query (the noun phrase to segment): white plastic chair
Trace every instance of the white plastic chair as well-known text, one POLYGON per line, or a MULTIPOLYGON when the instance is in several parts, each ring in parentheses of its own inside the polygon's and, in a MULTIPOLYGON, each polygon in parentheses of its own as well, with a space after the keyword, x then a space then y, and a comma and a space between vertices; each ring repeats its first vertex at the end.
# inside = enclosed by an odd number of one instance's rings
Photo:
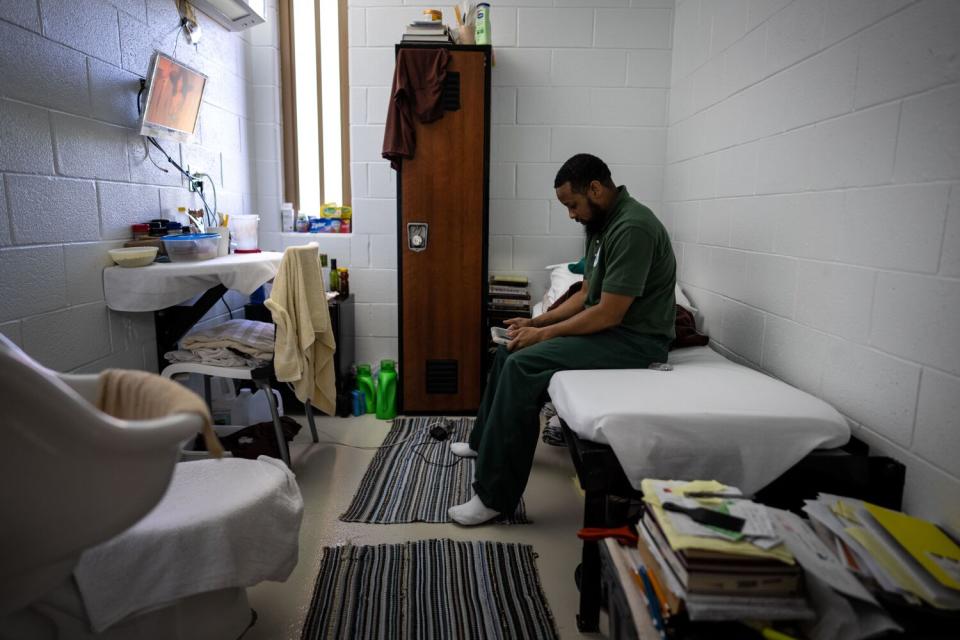
POLYGON ((202 418, 194 414, 177 414, 157 419, 137 421, 118 420, 94 408, 99 376, 59 374, 38 364, 4 336, 0 335, 0 401, 4 415, 0 422, 5 452, 0 478, 0 616, 16 610, 66 581, 83 551, 116 535, 144 517, 166 492, 180 451, 180 443, 202 429, 202 418))
MULTIPOLYGON (((219 377, 240 380, 251 380, 258 389, 264 390, 270 410, 278 447, 284 462, 292 468, 288 446, 283 433, 276 401, 269 382, 275 373, 272 362, 257 368, 231 367, 223 367, 192 362, 181 362, 166 366, 161 372, 162 377, 173 378, 179 375, 192 373, 204 376, 205 399, 210 405, 209 377, 219 377)), ((314 444, 319 442, 311 403, 309 399, 303 404, 314 444)), ((310 242, 307 246, 319 251, 319 245, 310 242)))
MULTIPOLYGON (((0 473, 0 639, 202 640, 239 637, 252 623, 244 581, 215 586, 130 613, 100 633, 93 633, 74 573, 83 554, 127 536, 152 540, 158 531, 177 530, 175 544, 198 546, 194 532, 185 525, 197 523, 197 514, 223 524, 218 536, 234 545, 251 534, 245 530, 230 530, 229 523, 261 511, 271 519, 281 506, 285 513, 302 509, 302 499, 292 500, 288 480, 257 473, 261 461, 226 460, 224 474, 210 474, 202 462, 178 463, 181 443, 201 430, 204 418, 194 413, 181 413, 148 420, 119 420, 95 408, 100 376, 59 374, 40 365, 0 334, 0 436, 6 447, 0 473), (168 504, 162 500, 169 489, 190 496, 168 504), (159 523, 155 529, 142 525, 152 517, 159 523), (194 490, 198 477, 203 479, 202 490, 194 490), (216 500, 232 491, 233 500, 216 500)), ((276 543, 277 554, 263 571, 274 571, 295 556, 298 529, 258 541, 258 545, 276 543)), ((175 568, 183 575, 196 570, 195 557, 175 568)))
MULTIPOLYGON (((292 468, 289 452, 289 448, 283 433, 276 399, 269 381, 273 374, 273 365, 269 364, 256 368, 228 367, 222 367, 192 362, 183 362, 169 365, 161 371, 161 376, 168 378, 174 378, 179 375, 194 373, 204 376, 205 399, 210 405, 209 382, 209 377, 220 377, 238 380, 251 380, 258 389, 263 389, 267 398, 278 446, 282 459, 287 466, 292 468)), ((313 442, 318 442, 318 437, 311 405, 309 401, 304 403, 306 415, 312 435, 313 442)))

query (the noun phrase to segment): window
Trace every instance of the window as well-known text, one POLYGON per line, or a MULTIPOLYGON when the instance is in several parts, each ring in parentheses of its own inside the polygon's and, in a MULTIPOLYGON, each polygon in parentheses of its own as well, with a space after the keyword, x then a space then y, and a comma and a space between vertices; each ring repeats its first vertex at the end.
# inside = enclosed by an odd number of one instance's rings
POLYGON ((283 116, 284 199, 293 203, 297 210, 315 216, 325 202, 350 203, 349 143, 348 136, 347 35, 346 0, 280 0, 281 97, 283 116))

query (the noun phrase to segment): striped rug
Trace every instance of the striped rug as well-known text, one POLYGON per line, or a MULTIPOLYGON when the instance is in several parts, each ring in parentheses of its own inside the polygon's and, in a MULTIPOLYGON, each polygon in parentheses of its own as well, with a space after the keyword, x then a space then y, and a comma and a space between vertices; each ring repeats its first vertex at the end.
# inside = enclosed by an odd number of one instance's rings
POLYGON ((467 542, 448 540, 423 540, 390 545, 364 546, 344 545, 324 548, 319 575, 300 640, 328 638, 414 640, 483 638, 487 639, 560 638, 541 587, 532 546, 491 542, 467 542))
MULTIPOLYGON (((418 522, 450 522, 447 512, 449 507, 467 502, 473 494, 474 459, 456 457, 449 451, 449 442, 467 441, 474 418, 452 418, 453 428, 450 439, 439 442, 429 435, 430 427, 439 421, 441 417, 398 417, 367 470, 347 511, 339 517, 342 521, 387 524, 418 522)), ((515 513, 497 521, 506 524, 529 524, 522 500, 515 513)))

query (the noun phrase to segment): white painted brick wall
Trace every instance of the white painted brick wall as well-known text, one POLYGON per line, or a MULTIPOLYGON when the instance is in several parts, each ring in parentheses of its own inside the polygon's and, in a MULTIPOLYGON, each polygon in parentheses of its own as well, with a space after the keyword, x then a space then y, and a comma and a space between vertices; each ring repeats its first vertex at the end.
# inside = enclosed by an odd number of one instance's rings
POLYGON ((906 509, 960 527, 960 517, 944 502, 960 490, 960 471, 954 454, 960 429, 956 399, 960 386, 960 194, 960 45, 960 4, 946 0, 729 0, 678 0, 674 25, 663 203, 681 262, 681 282, 703 315, 705 328, 718 346, 831 403, 849 418, 860 438, 907 464, 906 509), (935 483, 943 489, 928 495, 923 483, 935 483))
POLYGON ((6 192, 4 180, 0 180, 0 246, 5 246, 11 244, 11 235, 8 217, 6 199, 6 192))
POLYGON ((126 157, 126 129, 103 124, 93 120, 53 113, 52 117, 53 123, 54 152, 58 174, 75 177, 96 178, 124 181, 129 180, 129 169, 126 157))
POLYGON ((0 170, 28 173, 53 174, 53 150, 51 135, 49 112, 29 105, 2 99, 0 103, 0 137, 3 141, 3 145, 0 149, 0 170))
POLYGON ((97 0, 87 1, 83 11, 77 11, 75 0, 40 0, 43 31, 45 37, 117 66, 120 64, 120 43, 117 10, 107 3, 97 0))
POLYGON ((62 371, 71 370, 111 354, 109 311, 103 302, 70 307, 47 314, 36 316, 22 323, 23 349, 41 363, 53 369, 62 371))
POLYGON ((960 186, 955 184, 952 188, 947 224, 943 240, 943 245, 940 268, 940 274, 944 276, 960 277, 960 186))
POLYGON ((93 181, 20 175, 7 175, 6 180, 8 193, 9 211, 14 243, 22 245, 60 243, 75 240, 99 240, 99 225, 96 189, 93 181))
MULTIPOLYGON (((492 104, 489 265, 492 272, 529 275, 533 297, 541 296, 548 280, 545 264, 577 258, 582 251, 582 231, 555 202, 553 179, 562 162, 575 152, 594 152, 610 164, 615 179, 658 212, 662 193, 668 88, 670 84, 673 0, 504 0, 491 9, 496 62, 492 72, 492 104)), ((422 3, 411 0, 349 0, 351 102, 351 128, 355 230, 368 238, 358 264, 350 263, 355 292, 377 303, 376 293, 359 291, 369 284, 389 296, 396 296, 395 253, 396 177, 380 157, 385 116, 393 70, 393 49, 405 22, 418 14, 422 3), (370 267, 372 273, 392 273, 389 278, 362 273, 370 267)), ((368 328, 382 324, 370 318, 364 328, 358 328, 358 353, 371 360, 396 356, 397 337, 373 335, 368 328)))
POLYGON ((870 339, 871 344, 890 353, 934 366, 954 375, 960 375, 960 324, 956 320, 955 312, 960 308, 960 282, 940 278, 881 272, 878 277, 870 339))
MULTIPOLYGON (((46 365, 63 370, 97 371, 110 366, 157 369, 152 314, 121 314, 105 308, 101 270, 110 263, 107 251, 128 238, 130 223, 158 217, 164 208, 198 205, 182 186, 180 178, 154 149, 153 159, 170 171, 162 172, 148 158, 138 128, 136 93, 156 48, 210 75, 197 144, 162 143, 174 158, 215 176, 222 210, 262 214, 265 220, 279 207, 279 157, 279 113, 275 1, 268 3, 268 24, 246 33, 231 34, 198 12, 204 37, 196 49, 176 39, 177 10, 170 0, 43 0, 0 3, 0 190, 0 329, 46 365), (251 175, 250 167, 262 164, 268 171, 251 175)), ((204 321, 217 321, 227 310, 219 304, 204 321)), ((240 306, 244 299, 233 297, 232 306, 240 306)))
POLYGON ((917 415, 914 436, 914 449, 917 454, 936 464, 953 475, 960 475, 960 458, 956 454, 960 449, 960 429, 943 427, 950 425, 956 426, 957 415, 960 415, 960 384, 956 377, 925 368, 921 377, 917 415))
POLYGON ((86 113, 90 104, 85 56, 81 53, 6 22, 0 21, 0 77, 4 78, 3 95, 40 106, 59 109, 72 113, 86 113))

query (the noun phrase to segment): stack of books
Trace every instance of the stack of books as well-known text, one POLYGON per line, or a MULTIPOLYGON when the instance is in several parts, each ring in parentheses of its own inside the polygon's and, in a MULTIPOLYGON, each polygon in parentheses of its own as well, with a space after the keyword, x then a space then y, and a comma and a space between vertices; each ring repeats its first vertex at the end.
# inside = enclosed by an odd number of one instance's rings
POLYGON ((637 548, 628 550, 653 620, 661 634, 667 634, 678 621, 769 620, 806 620, 814 616, 804 597, 803 571, 780 538, 764 507, 743 498, 736 489, 713 482, 691 482, 643 480, 645 511, 637 525, 639 541, 637 548), (708 497, 687 497, 690 492, 706 493, 708 497), (723 528, 729 521, 738 524, 737 530, 723 528))
POLYGON ((407 43, 413 42, 434 43, 448 43, 452 42, 448 29, 442 22, 425 20, 423 21, 414 21, 408 24, 402 37, 402 42, 407 43))
POLYGON ((503 276, 490 276, 487 304, 490 326, 502 326, 503 320, 518 317, 531 317, 529 288, 527 277, 502 275, 503 276))

